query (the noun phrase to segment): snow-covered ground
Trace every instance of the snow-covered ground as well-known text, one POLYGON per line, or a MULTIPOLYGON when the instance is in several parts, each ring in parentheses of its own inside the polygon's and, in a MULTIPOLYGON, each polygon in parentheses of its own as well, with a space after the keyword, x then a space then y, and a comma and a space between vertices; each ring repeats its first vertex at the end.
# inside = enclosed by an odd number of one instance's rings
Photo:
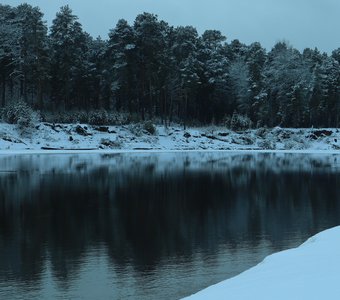
POLYGON ((306 300, 319 299, 335 300, 340 298, 340 226, 332 229, 325 231, 311 238, 301 246, 297 248, 281 252, 268 256, 263 262, 251 269, 233 278, 210 287, 200 292, 185 299, 191 300, 208 299, 249 300, 247 299, 276 300, 306 300))
POLYGON ((0 150, 39 150, 43 148, 69 149, 73 150, 82 149, 113 150, 119 151, 128 150, 299 150, 332 151, 337 152, 340 148, 340 133, 338 129, 285 129, 277 127, 272 129, 258 129, 234 132, 222 127, 213 127, 189 128, 185 130, 180 126, 156 126, 155 134, 148 133, 141 124, 136 124, 121 126, 93 126, 81 124, 58 124, 40 123, 33 129, 21 130, 15 125, 1 123, 0 128, 0 150))

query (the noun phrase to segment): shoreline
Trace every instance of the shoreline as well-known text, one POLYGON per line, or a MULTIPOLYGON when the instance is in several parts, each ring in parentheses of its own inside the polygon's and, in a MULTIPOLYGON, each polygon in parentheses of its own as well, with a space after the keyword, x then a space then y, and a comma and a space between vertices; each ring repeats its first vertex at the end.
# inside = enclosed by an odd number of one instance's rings
POLYGON ((54 124, 41 122, 33 128, 21 129, 15 125, 0 123, 0 154, 22 154, 29 153, 33 154, 50 153, 125 153, 130 152, 134 153, 143 152, 157 153, 170 152, 219 152, 224 151, 230 153, 237 151, 239 153, 270 153, 274 152, 285 153, 321 153, 336 154, 340 153, 340 131, 336 128, 319 129, 283 128, 277 127, 270 129, 266 128, 250 129, 239 131, 233 131, 227 128, 214 126, 184 128, 179 125, 174 125, 167 127, 160 125, 153 125, 151 132, 141 123, 126 125, 96 126, 85 124, 54 124))
POLYGON ((177 153, 210 153, 247 154, 251 154, 266 153, 273 154, 277 153, 284 154, 309 154, 332 155, 340 155, 340 151, 334 150, 272 150, 261 149, 257 150, 224 150, 208 149, 204 150, 200 149, 194 150, 180 150, 182 149, 174 150, 133 150, 129 149, 109 150, 102 149, 94 150, 48 150, 38 149, 16 150, 0 150, 0 155, 40 155, 44 154, 48 155, 63 154, 63 155, 67 154, 120 154, 147 153, 154 154, 177 153))

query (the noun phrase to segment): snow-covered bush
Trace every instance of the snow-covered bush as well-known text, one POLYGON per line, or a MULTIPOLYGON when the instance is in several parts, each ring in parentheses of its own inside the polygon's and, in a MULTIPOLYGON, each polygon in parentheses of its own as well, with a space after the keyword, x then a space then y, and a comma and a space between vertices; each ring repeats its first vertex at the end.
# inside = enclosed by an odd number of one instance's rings
POLYGON ((223 127, 224 126, 228 128, 231 128, 231 118, 230 116, 226 116, 222 119, 221 123, 223 127))
POLYGON ((109 120, 109 116, 106 110, 102 109, 101 110, 97 110, 89 112, 88 117, 88 123, 92 125, 107 125, 109 120))
POLYGON ((156 132, 156 128, 152 122, 150 121, 146 121, 143 125, 143 129, 149 133, 149 134, 154 135, 156 132))
POLYGON ((111 125, 122 125, 129 124, 130 122, 130 114, 122 112, 109 112, 108 115, 108 124, 111 125))
POLYGON ((263 140, 258 142, 258 147, 265 150, 271 150, 275 149, 275 147, 272 141, 268 139, 263 140))
POLYGON ((214 125, 209 125, 211 126, 207 126, 204 131, 205 131, 205 134, 210 135, 214 135, 217 131, 217 127, 214 125))
POLYGON ((128 123, 136 123, 141 122, 141 117, 136 113, 131 113, 130 115, 129 113, 128 119, 128 123))
POLYGON ((88 115, 86 111, 80 110, 81 111, 76 111, 72 113, 68 113, 68 119, 71 121, 67 122, 62 122, 65 123, 81 123, 83 124, 88 122, 88 115))
POLYGON ((259 128, 256 130, 256 135, 262 138, 266 138, 265 137, 268 133, 269 132, 267 128, 263 127, 259 128))
POLYGON ((9 104, 3 109, 2 114, 2 119, 6 122, 10 124, 18 124, 18 125, 20 129, 32 127, 38 122, 39 122, 39 113, 35 112, 28 104, 22 101, 16 101, 18 102, 13 102, 9 104))
POLYGON ((239 138, 240 144, 245 145, 253 145, 255 143, 255 139, 254 139, 250 136, 244 135, 246 136, 240 136, 239 138))
POLYGON ((156 128, 151 121, 147 121, 143 123, 130 124, 129 127, 130 132, 136 136, 139 137, 143 135, 143 133, 145 134, 149 134, 154 135, 156 132, 156 128))
POLYGON ((143 130, 143 129, 140 123, 136 123, 138 124, 133 124, 129 125, 129 129, 131 133, 138 137, 142 136, 143 130))
POLYGON ((310 145, 310 141, 304 137, 303 132, 304 131, 300 131, 293 135, 291 139, 292 141, 295 145, 294 149, 299 150, 308 149, 310 145))
POLYGON ((45 122, 54 123, 79 123, 83 124, 88 122, 88 115, 86 111, 80 110, 73 110, 69 111, 49 112, 44 113, 43 119, 45 122))
POLYGON ((291 140, 288 140, 284 142, 284 149, 287 150, 296 149, 294 150, 301 149, 299 145, 301 144, 297 144, 295 141, 291 140))
POLYGON ((101 139, 100 146, 100 148, 119 149, 123 147, 123 145, 122 141, 118 138, 116 138, 116 140, 105 139, 101 139))
POLYGON ((57 112, 45 112, 43 120, 50 123, 70 123, 77 124, 75 123, 85 124, 87 123, 93 125, 100 125, 98 126, 107 125, 123 125, 132 123, 131 122, 129 113, 122 112, 108 111, 101 109, 102 110, 97 110, 86 112, 88 111, 82 110, 61 111, 57 112))
POLYGON ((244 130, 248 129, 252 127, 252 122, 248 116, 243 115, 235 113, 232 116, 230 123, 230 126, 231 130, 244 130))

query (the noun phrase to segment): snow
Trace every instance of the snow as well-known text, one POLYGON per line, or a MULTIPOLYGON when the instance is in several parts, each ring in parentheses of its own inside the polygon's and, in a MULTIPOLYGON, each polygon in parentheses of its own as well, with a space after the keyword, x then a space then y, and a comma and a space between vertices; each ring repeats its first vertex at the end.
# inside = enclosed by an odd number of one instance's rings
POLYGON ((340 133, 338 129, 285 129, 277 127, 273 129, 257 129, 235 132, 223 127, 210 126, 184 129, 178 125, 165 127, 158 125, 154 135, 148 133, 141 124, 114 126, 94 126, 83 124, 58 124, 40 123, 35 128, 22 131, 15 125, 1 123, 0 128, 0 152, 24 151, 39 151, 44 147, 75 151, 83 149, 96 149, 100 151, 117 151, 115 152, 144 150, 153 151, 172 151, 176 150, 183 151, 217 150, 246 151, 325 151, 333 153, 339 153, 340 147, 340 133))
POLYGON ((185 299, 191 300, 210 299, 246 300, 250 299, 273 300, 295 300, 302 300, 339 299, 340 291, 339 277, 340 263, 340 226, 318 234, 297 248, 281 252, 268 256, 263 262, 249 270, 231 279, 221 282, 185 299))

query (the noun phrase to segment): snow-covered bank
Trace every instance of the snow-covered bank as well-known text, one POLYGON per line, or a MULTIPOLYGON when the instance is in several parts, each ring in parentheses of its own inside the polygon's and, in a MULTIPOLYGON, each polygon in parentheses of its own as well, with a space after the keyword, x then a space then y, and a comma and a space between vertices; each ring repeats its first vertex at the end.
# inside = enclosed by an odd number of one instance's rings
POLYGON ((277 253, 269 256, 261 263, 255 267, 233 278, 210 287, 192 296, 185 298, 189 300, 210 299, 216 299, 245 300, 251 299, 272 300, 284 300, 325 299, 329 300, 334 299, 339 299, 340 291, 339 277, 340 271, 340 226, 318 234, 297 248, 277 253))
POLYGON ((332 151, 337 152, 340 148, 340 133, 338 129, 285 129, 281 128, 248 130, 240 132, 234 132, 222 127, 215 126, 184 129, 180 126, 155 126, 155 134, 148 132, 142 124, 136 124, 121 126, 93 126, 81 124, 58 124, 40 123, 35 128, 27 130, 20 130, 17 126, 3 123, 0 127, 0 151, 20 151, 49 149, 78 150, 82 149, 93 150, 129 150, 133 151, 144 150, 247 150, 286 150, 332 151))

